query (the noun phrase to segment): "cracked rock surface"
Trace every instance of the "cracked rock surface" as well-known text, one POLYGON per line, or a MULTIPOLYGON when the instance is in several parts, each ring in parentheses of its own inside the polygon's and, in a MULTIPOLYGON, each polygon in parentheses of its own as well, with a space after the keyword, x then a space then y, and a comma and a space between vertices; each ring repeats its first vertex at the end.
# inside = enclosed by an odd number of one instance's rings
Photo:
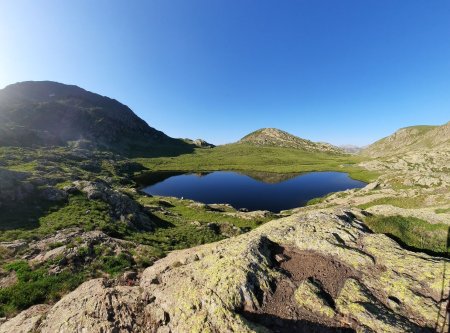
POLYGON ((136 286, 127 286, 111 280, 97 279, 86 282, 51 307, 42 307, 26 320, 22 320, 24 312, 2 324, 0 332, 203 332, 379 332, 434 332, 442 323, 448 296, 448 286, 450 282, 449 261, 445 259, 405 250, 386 236, 372 233, 360 222, 361 210, 335 208, 300 212, 288 217, 270 222, 251 232, 216 243, 174 252, 145 270, 136 286))

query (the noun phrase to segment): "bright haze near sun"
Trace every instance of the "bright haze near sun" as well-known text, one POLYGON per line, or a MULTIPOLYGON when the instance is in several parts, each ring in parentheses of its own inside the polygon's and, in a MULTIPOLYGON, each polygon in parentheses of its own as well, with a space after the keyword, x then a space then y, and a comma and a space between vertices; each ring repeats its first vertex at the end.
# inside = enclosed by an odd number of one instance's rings
POLYGON ((17 1, 0 2, 1 75, 0 88, 19 81, 36 80, 50 80, 75 85, 114 98, 127 105, 149 124, 173 137, 201 138, 216 144, 231 142, 258 128, 275 127, 304 138, 336 144, 366 145, 405 126, 423 124, 443 124, 450 119, 450 1, 335 1, 331 0, 297 1, 160 0, 150 1, 17 1))

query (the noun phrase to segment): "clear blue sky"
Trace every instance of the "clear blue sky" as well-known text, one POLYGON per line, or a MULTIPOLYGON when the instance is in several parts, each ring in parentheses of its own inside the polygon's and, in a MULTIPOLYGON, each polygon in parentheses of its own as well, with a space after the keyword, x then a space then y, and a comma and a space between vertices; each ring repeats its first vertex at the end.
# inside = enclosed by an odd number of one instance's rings
POLYGON ((246 0, 168 0, 146 1, 82 0, 72 1, 54 0, 0 1, 0 88, 21 80, 51 80, 78 85, 88 90, 112 97, 126 104, 152 126, 174 137, 202 138, 217 144, 232 142, 253 130, 263 127, 276 127, 305 138, 340 144, 350 143, 364 145, 389 134, 401 127, 418 124, 441 124, 450 120, 450 1, 446 0, 326 0, 288 0, 284 1, 246 0))

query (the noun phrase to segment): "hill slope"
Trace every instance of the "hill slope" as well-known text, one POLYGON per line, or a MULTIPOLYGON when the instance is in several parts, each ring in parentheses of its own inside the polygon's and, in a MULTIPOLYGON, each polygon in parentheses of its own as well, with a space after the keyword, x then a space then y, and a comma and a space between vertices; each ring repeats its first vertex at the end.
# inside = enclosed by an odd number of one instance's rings
POLYGON ((274 128, 264 128, 253 132, 242 138, 238 143, 244 143, 259 146, 266 146, 301 149, 300 150, 316 152, 343 153, 343 150, 328 143, 316 142, 300 138, 284 131, 274 128))
POLYGON ((449 122, 441 126, 415 126, 402 128, 393 134, 378 141, 372 144, 362 151, 361 154, 372 157, 379 157, 395 155, 401 153, 406 153, 412 151, 417 151, 441 147, 450 145, 450 122, 449 122))
POLYGON ((151 127, 141 119, 128 107, 113 99, 90 92, 76 86, 47 81, 29 81, 10 85, 0 91, 0 146, 64 146, 70 144, 74 141, 83 142, 87 141, 99 148, 127 152, 131 149, 148 151, 157 148, 168 147, 186 148, 190 146, 180 140, 173 139, 161 132, 151 127))

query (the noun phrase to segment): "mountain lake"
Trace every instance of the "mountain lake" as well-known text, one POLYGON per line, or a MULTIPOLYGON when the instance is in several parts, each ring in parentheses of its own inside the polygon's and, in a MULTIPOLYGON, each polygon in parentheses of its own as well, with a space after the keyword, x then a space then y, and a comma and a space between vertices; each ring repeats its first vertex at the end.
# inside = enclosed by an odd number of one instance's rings
POLYGON ((311 199, 323 196, 329 193, 351 189, 364 187, 366 183, 350 178, 347 173, 335 172, 314 172, 299 174, 284 174, 255 172, 245 173, 226 171, 218 171, 209 173, 189 173, 181 174, 165 172, 151 174, 145 181, 146 186, 141 189, 149 195, 170 196, 198 201, 206 204, 219 203, 227 203, 238 209, 279 211, 304 206, 311 199))

